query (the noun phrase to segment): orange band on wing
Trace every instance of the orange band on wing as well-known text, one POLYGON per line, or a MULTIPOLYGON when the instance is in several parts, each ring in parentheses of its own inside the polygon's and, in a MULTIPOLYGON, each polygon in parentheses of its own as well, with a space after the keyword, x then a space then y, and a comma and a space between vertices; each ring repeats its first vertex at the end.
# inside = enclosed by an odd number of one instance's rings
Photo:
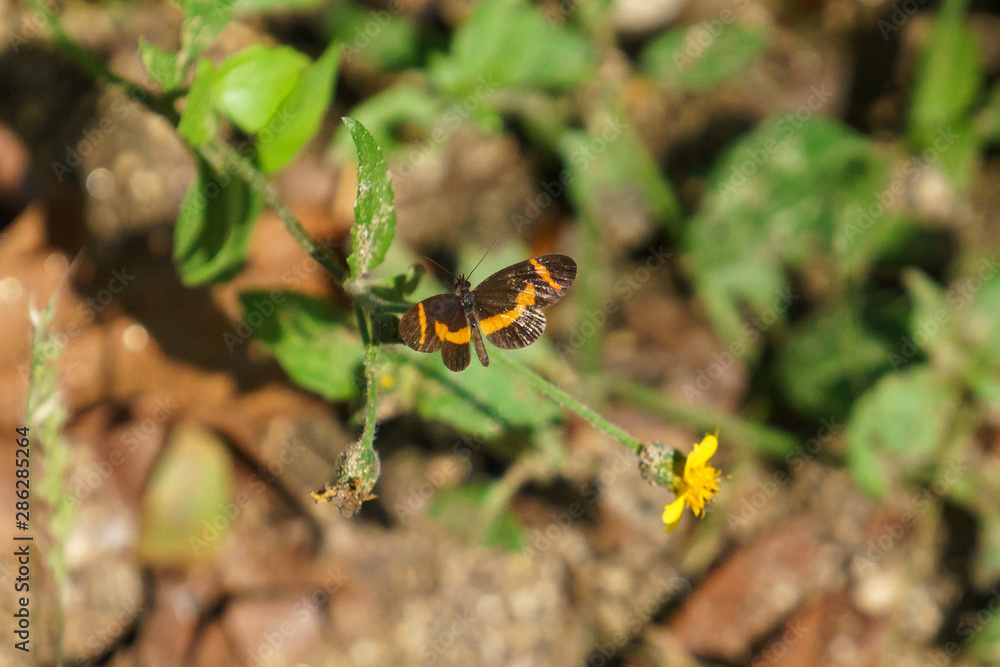
POLYGON ((418 302, 418 313, 420 329, 420 334, 419 345, 424 345, 426 337, 427 325, 427 319, 424 307, 423 302, 418 302))
POLYGON ((465 344, 469 342, 470 338, 470 328, 466 326, 456 331, 451 331, 442 321, 435 321, 434 325, 436 334, 441 340, 457 344, 465 344))
POLYGON ((563 290, 562 286, 553 280, 548 270, 544 265, 533 258, 529 260, 536 272, 548 285, 557 290, 563 290))
POLYGON ((516 299, 516 306, 511 310, 480 320, 480 327, 482 332, 487 335, 511 325, 514 322, 531 306, 535 304, 535 286, 529 283, 524 290, 519 293, 516 299))

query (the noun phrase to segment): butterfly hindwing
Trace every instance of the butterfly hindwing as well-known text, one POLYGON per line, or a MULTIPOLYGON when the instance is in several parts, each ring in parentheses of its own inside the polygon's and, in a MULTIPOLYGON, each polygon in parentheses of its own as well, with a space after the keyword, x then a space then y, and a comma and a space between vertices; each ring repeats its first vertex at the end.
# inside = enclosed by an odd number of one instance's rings
POLYGON ((473 292, 475 303, 475 311, 482 332, 491 343, 503 349, 516 349, 534 342, 544 331, 546 323, 545 316, 539 309, 552 304, 563 298, 575 279, 577 270, 576 263, 569 257, 562 255, 546 255, 520 262, 498 272, 485 279, 473 292))
MULTIPOLYGON (((470 363, 471 356, 469 343, 459 344, 444 342, 441 352, 442 354, 442 359, 447 367, 451 370, 457 372, 465 369, 470 363)), ((469 331, 467 324, 465 331, 469 331)))
POLYGON ((470 339, 470 331, 467 319, 459 297, 452 294, 443 294, 428 298, 412 306, 401 318, 399 326, 399 334, 405 344, 417 351, 426 352, 442 351, 442 357, 447 367, 456 372, 468 366, 470 359, 469 343, 470 339))

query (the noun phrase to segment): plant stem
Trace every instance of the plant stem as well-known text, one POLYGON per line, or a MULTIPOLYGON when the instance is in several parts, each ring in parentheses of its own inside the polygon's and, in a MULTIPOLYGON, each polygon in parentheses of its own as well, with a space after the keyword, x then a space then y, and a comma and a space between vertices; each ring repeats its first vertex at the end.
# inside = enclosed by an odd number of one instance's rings
POLYGON ((339 282, 343 283, 347 277, 345 269, 337 263, 329 252, 310 238, 290 209, 264 174, 254 165, 252 161, 221 139, 216 138, 208 144, 195 148, 217 171, 228 170, 243 180, 264 199, 265 203, 272 209, 296 241, 339 282))
POLYGON ((642 444, 633 438, 624 430, 600 416, 597 412, 546 380, 527 367, 510 360, 505 355, 494 352, 493 356, 498 359, 507 371, 519 375, 524 379, 535 389, 561 406, 574 412, 599 430, 607 434, 638 454, 642 448, 642 444))
POLYGON ((366 393, 366 414, 364 427, 360 443, 363 449, 374 450, 373 444, 376 430, 377 408, 378 372, 377 360, 380 346, 372 344, 367 346, 364 361, 367 388, 366 393))
MULTIPOLYGON (((275 213, 296 241, 339 282, 343 283, 347 277, 345 269, 337 263, 331 254, 312 240, 268 179, 248 158, 218 137, 211 142, 202 146, 191 146, 192 150, 197 152, 218 171, 229 170, 250 185, 275 213)), ((162 98, 112 72, 104 61, 94 56, 78 45, 64 31, 56 18, 42 2, 32 2, 36 12, 41 14, 52 32, 56 45, 74 61, 96 78, 121 88, 129 98, 140 102, 151 111, 166 118, 176 127, 180 119, 168 99, 162 98)))
POLYGON ((717 428, 729 436, 746 442, 758 449, 771 454, 783 456, 796 450, 800 443, 789 433, 762 425, 749 423, 740 417, 722 413, 702 407, 679 402, 665 393, 629 382, 611 380, 607 385, 611 394, 627 401, 631 404, 646 411, 687 425, 710 434, 717 428))

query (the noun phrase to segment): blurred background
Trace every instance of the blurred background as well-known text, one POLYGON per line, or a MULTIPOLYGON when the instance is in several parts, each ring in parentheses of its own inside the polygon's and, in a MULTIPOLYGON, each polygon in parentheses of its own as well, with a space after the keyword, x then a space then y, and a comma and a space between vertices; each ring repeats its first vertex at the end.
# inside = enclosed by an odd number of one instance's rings
POLYGON ((1000 217, 1000 88, 1000 19, 992 2, 906 0, 470 0, 159 2, 2 2, 0 20, 0 509, 8 540, 15 529, 16 428, 31 425, 31 654, 14 649, 16 541, 1 549, 2 665, 578 665, 632 667, 715 665, 1000 665, 1000 217), (473 281, 531 255, 558 251, 576 258, 580 273, 569 297, 548 311, 549 329, 538 343, 512 354, 643 442, 660 442, 684 452, 719 427, 721 492, 700 521, 686 513, 675 533, 666 534, 660 515, 674 495, 641 479, 635 454, 492 365, 450 374, 439 358, 386 343, 379 375, 376 494, 350 519, 313 500, 364 423, 363 349, 349 293, 300 246, 261 197, 238 180, 213 177, 196 154, 216 136, 258 165, 310 236, 343 261, 354 219, 357 157, 340 117, 353 116, 373 134, 389 163, 398 223, 385 262, 371 278, 407 288, 410 301, 448 290, 448 276, 428 262, 422 279, 410 269, 423 253, 456 274, 468 271, 499 237, 473 281), (315 122, 288 151, 281 103, 312 107, 315 122))

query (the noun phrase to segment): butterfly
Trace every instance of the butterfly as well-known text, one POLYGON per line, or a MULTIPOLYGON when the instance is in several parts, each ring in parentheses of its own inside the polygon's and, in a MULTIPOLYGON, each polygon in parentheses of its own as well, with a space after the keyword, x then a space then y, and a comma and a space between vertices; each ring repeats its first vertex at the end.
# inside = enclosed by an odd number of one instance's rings
POLYGON ((403 342, 416 351, 431 353, 440 350, 445 365, 452 371, 462 371, 471 361, 470 340, 474 345, 482 366, 490 365, 483 337, 501 349, 515 349, 527 346, 540 337, 546 327, 546 319, 540 309, 556 303, 566 295, 576 276, 577 266, 574 260, 565 255, 551 254, 529 259, 504 268, 485 279, 474 290, 464 275, 456 279, 455 293, 432 296, 410 307, 400 320, 398 331, 403 342))

